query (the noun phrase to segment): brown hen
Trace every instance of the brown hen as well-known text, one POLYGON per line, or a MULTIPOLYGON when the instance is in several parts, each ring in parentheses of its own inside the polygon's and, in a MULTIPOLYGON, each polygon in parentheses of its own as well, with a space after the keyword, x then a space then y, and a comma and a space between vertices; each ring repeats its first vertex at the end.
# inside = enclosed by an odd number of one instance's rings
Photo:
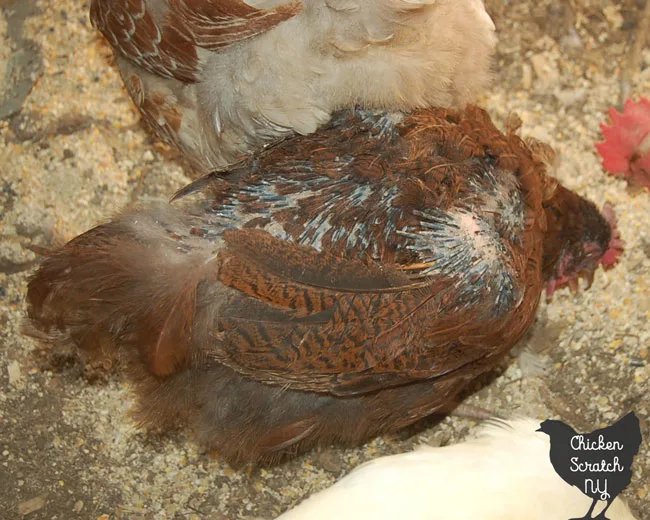
POLYGON ((212 175, 182 189, 180 202, 131 211, 76 238, 46 260, 29 283, 28 304, 33 333, 50 342, 74 343, 88 360, 119 357, 128 368, 139 395, 138 415, 144 424, 162 427, 189 420, 201 441, 234 463, 262 460, 275 461, 321 442, 357 443, 382 432, 397 430, 443 408, 478 376, 493 368, 531 326, 544 283, 553 281, 559 265, 563 277, 593 271, 613 241, 611 227, 591 202, 560 186, 546 174, 545 167, 532 148, 513 133, 499 133, 484 111, 470 106, 465 111, 421 110, 401 120, 360 111, 338 113, 330 126, 306 137, 292 137, 261 153, 226 176, 212 175))
POLYGON ((328 121, 333 111, 358 106, 399 111, 430 106, 461 107, 481 93, 488 83, 491 57, 496 41, 493 24, 480 0, 247 0, 91 0, 91 20, 112 45, 125 85, 149 127, 162 138, 178 147, 197 169, 206 172, 229 165, 244 153, 259 150, 264 144, 291 133, 309 134, 328 121))

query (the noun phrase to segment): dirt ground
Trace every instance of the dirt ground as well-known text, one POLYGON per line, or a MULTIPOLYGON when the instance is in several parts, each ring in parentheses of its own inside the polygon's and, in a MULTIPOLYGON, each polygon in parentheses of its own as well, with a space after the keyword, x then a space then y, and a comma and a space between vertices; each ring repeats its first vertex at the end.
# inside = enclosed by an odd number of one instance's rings
MULTIPOLYGON (((236 471, 204 453, 183 433, 154 438, 137 430, 128 413, 132 398, 128 384, 118 379, 90 385, 74 363, 56 367, 43 366, 36 354, 34 342, 20 334, 26 281, 39 259, 32 249, 75 236, 132 202, 166 197, 187 181, 182 163, 145 132, 112 64, 111 51, 89 24, 87 0, 0 0, 0 162, 3 166, 0 182, 0 518, 61 519, 270 519, 305 496, 328 485, 360 463, 380 455, 405 451, 422 442, 444 444, 464 438, 477 424, 457 418, 433 420, 395 436, 379 438, 358 449, 322 449, 275 468, 250 472, 236 471)), ((624 181, 604 174, 594 148, 609 107, 619 104, 622 73, 627 70, 630 95, 650 94, 650 52, 646 47, 633 67, 625 67, 645 0, 586 0, 528 1, 488 0, 500 36, 494 86, 481 102, 499 122, 514 110, 523 118, 523 134, 549 141, 561 155, 557 176, 566 184, 600 205, 609 200, 615 207, 626 249, 622 262, 610 272, 598 271, 593 288, 575 296, 563 290, 550 304, 542 304, 537 324, 525 344, 471 395, 467 401, 502 413, 561 418, 583 431, 605 426, 632 409, 642 419, 645 441, 635 462, 633 481, 625 495, 641 519, 650 520, 650 453, 648 449, 650 409, 650 340, 650 192, 629 189, 624 181)))

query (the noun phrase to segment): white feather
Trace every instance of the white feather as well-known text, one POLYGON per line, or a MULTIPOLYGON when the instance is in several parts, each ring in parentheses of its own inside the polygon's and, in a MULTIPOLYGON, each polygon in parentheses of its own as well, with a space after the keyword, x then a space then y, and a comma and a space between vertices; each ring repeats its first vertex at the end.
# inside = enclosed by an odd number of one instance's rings
MULTIPOLYGON (((477 439, 441 448, 423 447, 408 453, 380 458, 360 466, 331 487, 310 497, 295 508, 280 516, 277 520, 396 520, 565 520, 585 515, 592 501, 582 492, 566 483, 556 474, 549 460, 549 436, 535 432, 540 423, 530 418, 486 425, 477 439)), ((635 520, 623 499, 618 497, 606 513, 611 520, 635 520)), ((605 503, 599 503, 593 516, 603 509, 605 503)))
MULTIPOLYGON (((483 93, 491 78, 492 55, 497 41, 494 24, 485 9, 483 0, 303 0, 301 10, 290 18, 251 37, 219 49, 197 46, 198 77, 196 82, 188 82, 148 72, 118 53, 117 61, 130 93, 136 102, 164 138, 176 144, 197 168, 205 172, 224 167, 241 159, 241 154, 257 150, 277 138, 294 133, 308 134, 327 122, 334 111, 355 106, 375 110, 406 111, 426 107, 462 107, 483 93)), ((147 0, 136 5, 147 5, 158 22, 164 20, 173 3, 166 0, 147 0)), ((244 0, 248 5, 264 9, 294 2, 290 0, 244 0)), ((236 22, 227 15, 224 19, 203 19, 207 27, 229 27, 236 22)), ((97 3, 123 5, 128 9, 138 9, 125 1, 93 0, 97 3)), ((159 31, 153 40, 158 44, 163 34, 159 31)), ((165 65, 174 69, 173 61, 165 65)), ((134 17, 144 15, 132 11, 134 17)))
MULTIPOLYGON (((419 107, 436 106, 461 107, 481 94, 489 82, 491 58, 496 42, 494 25, 480 0, 304 0, 304 8, 299 14, 250 40, 217 52, 199 51, 203 65, 202 80, 191 88, 196 91, 197 105, 201 113, 219 113, 220 129, 214 127, 215 118, 206 118, 201 132, 208 137, 204 140, 192 139, 199 149, 186 148, 190 156, 200 161, 224 165, 236 158, 238 153, 260 147, 266 141, 292 132, 309 133, 328 121, 332 111, 357 105, 370 109, 408 110, 419 107), (267 122, 260 127, 254 123, 259 120, 267 122)), ((253 6, 267 5, 263 0, 247 0, 253 6)))

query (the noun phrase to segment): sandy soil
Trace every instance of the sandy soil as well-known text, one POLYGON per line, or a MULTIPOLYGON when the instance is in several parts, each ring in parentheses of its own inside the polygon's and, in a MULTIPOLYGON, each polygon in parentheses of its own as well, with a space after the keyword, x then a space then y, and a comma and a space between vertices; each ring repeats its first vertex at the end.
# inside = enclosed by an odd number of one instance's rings
MULTIPOLYGON (((132 398, 128 385, 119 379, 89 385, 73 362, 44 367, 31 340, 20 334, 26 280, 38 261, 32 246, 49 246, 76 235, 136 200, 164 198, 187 181, 182 163, 144 131, 112 65, 110 50, 88 23, 88 3, 80 0, 0 0, 0 125, 0 162, 4 165, 0 185, 0 518, 151 518, 270 519, 306 495, 327 486, 361 462, 379 455, 404 451, 421 442, 442 444, 462 439, 476 426, 472 421, 456 419, 433 420, 395 436, 379 438, 358 449, 322 449, 274 469, 240 472, 205 454, 182 432, 160 438, 139 433, 128 414, 132 398)), ((524 134, 546 140, 557 148, 561 158, 556 175, 566 184, 600 204, 610 201, 616 209, 627 248, 621 264, 609 272, 598 271, 593 288, 576 296, 563 292, 540 309, 539 318, 520 358, 511 357, 469 397, 469 402, 504 413, 562 418, 585 431, 608 424, 631 409, 642 419, 645 438, 650 440, 650 360, 648 356, 650 333, 650 193, 628 189, 624 180, 604 175, 594 148, 609 107, 619 102, 620 77, 644 1, 572 0, 551 2, 488 0, 500 34, 495 86, 481 102, 501 122, 512 110, 521 114, 524 134)), ((642 520, 650 520, 650 454, 646 440, 635 463, 635 477, 625 495, 642 520)), ((646 49, 631 72, 629 86, 632 96, 650 92, 650 52, 646 49)))

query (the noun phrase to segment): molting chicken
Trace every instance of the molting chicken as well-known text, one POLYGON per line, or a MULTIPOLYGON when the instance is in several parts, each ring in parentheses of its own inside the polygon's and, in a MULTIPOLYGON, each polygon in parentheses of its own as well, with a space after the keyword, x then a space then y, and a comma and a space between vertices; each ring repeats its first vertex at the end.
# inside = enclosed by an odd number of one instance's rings
POLYGON ((125 86, 149 127, 160 137, 178 147, 199 171, 208 172, 225 166, 279 138, 293 133, 308 134, 328 122, 333 111, 358 105, 370 109, 407 110, 431 106, 460 107, 480 95, 489 82, 491 58, 496 42, 493 23, 480 0, 308 0, 291 2, 274 0, 91 0, 90 18, 112 46, 125 86))
POLYGON ((377 114, 359 110, 336 113, 331 124, 309 135, 287 138, 223 175, 211 174, 180 190, 173 203, 132 210, 81 235, 47 258, 28 284, 29 333, 55 345, 74 345, 89 365, 118 361, 132 378, 139 398, 137 414, 143 424, 162 428, 189 421, 199 440, 234 464, 278 461, 320 443, 356 444, 383 432, 398 430, 432 413, 443 411, 475 378, 495 367, 531 326, 545 283, 555 289, 582 275, 590 277, 597 266, 614 264, 619 253, 616 232, 596 207, 546 174, 544 145, 524 142, 511 128, 504 134, 495 127, 486 112, 470 105, 463 110, 423 109, 406 116, 377 114))

